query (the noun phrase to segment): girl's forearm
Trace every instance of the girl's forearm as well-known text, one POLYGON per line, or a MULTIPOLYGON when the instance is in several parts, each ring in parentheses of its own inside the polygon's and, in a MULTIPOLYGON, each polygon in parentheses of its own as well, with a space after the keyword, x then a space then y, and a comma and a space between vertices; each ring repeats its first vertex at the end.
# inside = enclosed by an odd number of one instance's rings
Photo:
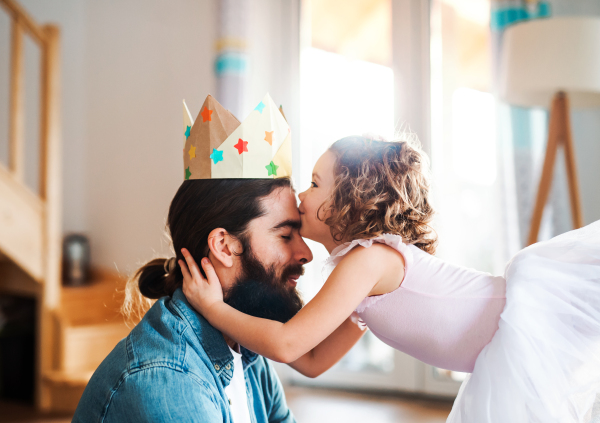
POLYGON ((293 368, 305 376, 313 378, 320 375, 329 369, 341 359, 361 338, 366 332, 348 318, 333 333, 317 346, 297 360, 289 364, 293 368))
POLYGON ((284 324, 280 322, 251 316, 245 314, 224 303, 217 303, 203 316, 216 328, 246 348, 256 353, 275 361, 286 363, 292 361, 302 354, 297 352, 297 348, 292 342, 288 341, 292 336, 284 330, 284 324))

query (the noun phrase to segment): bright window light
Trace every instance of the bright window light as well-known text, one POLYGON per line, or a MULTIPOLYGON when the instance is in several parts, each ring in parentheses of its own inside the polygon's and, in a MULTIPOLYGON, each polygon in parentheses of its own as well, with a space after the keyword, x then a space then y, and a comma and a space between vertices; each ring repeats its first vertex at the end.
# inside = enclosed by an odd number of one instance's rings
MULTIPOLYGON (((341 55, 309 47, 302 53, 302 98, 301 102, 302 124, 302 144, 311 143, 312 163, 306 164, 312 168, 319 156, 335 141, 349 135, 361 135, 368 132, 391 138, 394 132, 394 122, 393 73, 391 68, 360 60, 353 60, 341 55)), ((312 169, 302 169, 303 173, 312 169)))
POLYGON ((495 113, 493 94, 462 87, 455 90, 452 99, 452 135, 453 167, 454 171, 463 181, 479 185, 491 185, 496 179, 495 113))

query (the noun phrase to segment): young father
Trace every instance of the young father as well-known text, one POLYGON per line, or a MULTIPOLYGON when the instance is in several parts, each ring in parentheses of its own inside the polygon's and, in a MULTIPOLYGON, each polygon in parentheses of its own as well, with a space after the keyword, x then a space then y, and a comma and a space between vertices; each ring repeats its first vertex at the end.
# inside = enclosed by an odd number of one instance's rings
MULTIPOLYGON (((139 270, 134 281, 143 295, 150 298, 160 298, 127 337, 121 341, 96 370, 84 392, 74 416, 73 422, 148 422, 152 421, 261 423, 266 422, 294 422, 277 375, 267 360, 228 340, 190 306, 181 289, 183 277, 180 269, 174 259, 154 259, 139 270)), ((302 265, 312 260, 311 252, 299 234, 300 218, 294 193, 288 178, 274 179, 256 179, 188 180, 183 183, 172 201, 169 211, 168 226, 178 258, 182 258, 180 251, 184 246, 198 260, 206 256, 210 258, 222 283, 226 302, 245 313, 286 322, 303 306, 296 288, 296 280, 303 273, 302 265)))

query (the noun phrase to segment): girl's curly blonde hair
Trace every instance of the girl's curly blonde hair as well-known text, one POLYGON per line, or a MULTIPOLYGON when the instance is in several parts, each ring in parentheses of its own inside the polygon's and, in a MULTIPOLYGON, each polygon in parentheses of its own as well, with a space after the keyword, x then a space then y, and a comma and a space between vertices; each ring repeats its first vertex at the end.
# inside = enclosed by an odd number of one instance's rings
POLYGON ((335 184, 331 196, 321 207, 327 217, 324 221, 331 229, 331 234, 336 241, 347 242, 356 239, 366 239, 389 233, 400 235, 406 243, 412 244, 430 254, 435 254, 437 236, 430 225, 434 212, 428 199, 429 191, 428 158, 420 148, 417 142, 410 139, 398 141, 380 141, 358 136, 350 136, 337 141, 328 149, 337 156, 334 168, 335 184))

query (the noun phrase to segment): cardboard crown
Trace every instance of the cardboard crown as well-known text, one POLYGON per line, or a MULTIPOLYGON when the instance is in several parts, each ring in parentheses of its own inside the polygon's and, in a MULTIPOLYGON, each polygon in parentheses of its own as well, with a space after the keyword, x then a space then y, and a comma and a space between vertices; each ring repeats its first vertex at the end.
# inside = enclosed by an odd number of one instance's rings
POLYGON ((205 100, 194 123, 184 100, 183 104, 184 126, 184 179, 215 179, 238 178, 267 179, 292 175, 291 130, 281 110, 277 108, 270 96, 267 93, 259 104, 241 124, 236 118, 209 94, 205 100))

